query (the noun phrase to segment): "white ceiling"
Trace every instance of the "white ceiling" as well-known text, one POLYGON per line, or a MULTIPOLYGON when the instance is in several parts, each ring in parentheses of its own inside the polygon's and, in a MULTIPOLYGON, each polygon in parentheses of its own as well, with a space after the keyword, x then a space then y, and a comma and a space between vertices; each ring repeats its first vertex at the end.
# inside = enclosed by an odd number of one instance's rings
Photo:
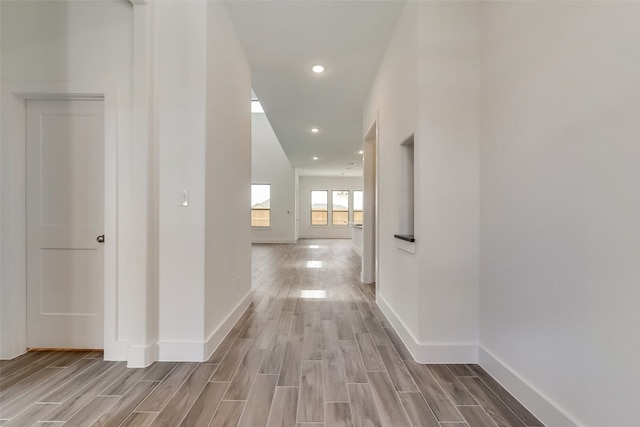
POLYGON ((237 0, 226 2, 227 9, 250 62, 252 70, 253 88, 292 166, 299 170, 300 175, 333 175, 362 176, 362 155, 357 153, 362 147, 362 110, 364 101, 376 73, 403 4, 402 0, 388 1, 350 0, 334 1, 326 0, 316 1, 310 0, 284 1, 274 0, 250 1, 237 0), (325 73, 313 74, 311 67, 317 64, 325 65, 325 73), (320 128, 316 135, 310 131, 312 127, 320 128))

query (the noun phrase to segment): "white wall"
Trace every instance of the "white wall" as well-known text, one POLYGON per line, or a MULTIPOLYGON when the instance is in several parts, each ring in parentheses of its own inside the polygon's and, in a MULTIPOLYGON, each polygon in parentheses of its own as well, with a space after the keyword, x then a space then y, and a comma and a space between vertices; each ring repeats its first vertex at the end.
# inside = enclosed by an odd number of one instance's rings
POLYGON ((379 184, 378 194, 379 252, 378 302, 417 360, 426 363, 450 363, 473 362, 477 361, 478 263, 478 6, 475 2, 407 2, 404 7, 365 105, 363 136, 379 120, 378 162, 379 184), (399 233, 399 190, 402 173, 401 143, 414 133, 415 225, 415 254, 399 248, 393 235, 399 233))
POLYGON ((176 359, 184 356, 182 342, 195 344, 203 340, 205 327, 204 312, 205 240, 205 200, 206 64, 207 11, 205 2, 169 2, 158 2, 155 6, 155 68, 156 134, 158 149, 159 209, 159 342, 161 359, 176 359), (189 207, 181 207, 178 195, 181 190, 189 190, 189 207))
POLYGON ((251 121, 250 116, 251 76, 248 62, 222 3, 218 2, 207 2, 207 29, 206 151, 205 280, 205 338, 208 346, 207 353, 212 352, 222 340, 250 302, 251 294, 251 244, 250 221, 251 145, 251 121))
POLYGON ((87 2, 65 2, 31 1, 27 2, 1 2, 2 79, 2 161, 0 174, 2 181, 2 222, 1 226, 2 272, 0 287, 2 312, 0 346, 0 358, 13 357, 26 350, 25 287, 24 194, 24 138, 20 136, 21 113, 24 109, 24 96, 49 93, 99 93, 105 95, 105 132, 107 181, 106 186, 106 266, 119 264, 119 269, 107 271, 105 277, 105 297, 110 309, 105 315, 105 357, 110 358, 126 358, 126 342, 132 338, 126 329, 131 313, 124 305, 135 282, 131 282, 131 260, 137 259, 136 247, 132 242, 135 238, 133 200, 140 195, 133 192, 134 155, 131 140, 132 55, 132 5, 123 1, 87 2), (121 194, 116 206, 115 193, 121 194))
POLYGON ((420 101, 420 132, 415 144, 416 202, 416 238, 421 260, 419 269, 420 293, 420 341, 437 347, 439 343, 451 343, 451 352, 446 345, 441 346, 448 360, 456 362, 456 357, 469 360, 474 358, 478 340, 479 186, 479 35, 478 29, 479 15, 479 2, 421 2, 420 7, 420 53, 419 57, 420 101))
POLYGON ((349 208, 349 217, 351 222, 353 215, 353 190, 363 190, 363 184, 362 177, 326 177, 300 176, 298 192, 299 238, 351 238, 351 226, 335 226, 331 225, 331 199, 333 190, 349 190, 350 205, 349 208), (310 221, 311 209, 311 190, 327 190, 329 209, 327 226, 312 226, 310 221))
POLYGON ((249 214, 251 163, 250 97, 251 91, 249 66, 223 5, 218 2, 159 2, 155 6, 155 74, 157 118, 156 127, 159 155, 159 359, 204 361, 221 341, 250 301, 250 229, 249 214), (178 195, 181 190, 189 190, 189 207, 181 207, 178 195))
POLYGON ((640 414, 635 409, 640 398, 640 369, 637 362, 640 352, 639 313, 640 284, 640 84, 640 4, 632 2, 505 2, 483 4, 482 24, 483 78, 481 165, 481 291, 480 295, 481 363, 524 400, 550 426, 640 426, 640 414), (548 407, 550 403, 565 413, 568 418, 548 407))
POLYGON ((378 303, 389 308, 385 312, 390 319, 390 313, 395 312, 401 315, 393 325, 400 334, 404 333, 403 339, 408 345, 412 342, 417 346, 420 328, 419 323, 418 254, 414 255, 396 248, 394 236, 399 230, 398 190, 401 173, 398 169, 400 164, 400 145, 410 134, 415 134, 416 145, 420 143, 418 115, 419 110, 418 73, 418 47, 419 27, 417 2, 406 2, 365 103, 363 118, 363 135, 367 135, 375 121, 379 119, 379 128, 377 154, 378 192, 378 275, 376 279, 378 303))
POLYGON ((261 113, 252 113, 252 139, 252 183, 259 184, 271 184, 271 228, 252 228, 252 243, 292 243, 296 241, 295 229, 296 211, 296 199, 295 172, 281 146, 265 114, 261 113))

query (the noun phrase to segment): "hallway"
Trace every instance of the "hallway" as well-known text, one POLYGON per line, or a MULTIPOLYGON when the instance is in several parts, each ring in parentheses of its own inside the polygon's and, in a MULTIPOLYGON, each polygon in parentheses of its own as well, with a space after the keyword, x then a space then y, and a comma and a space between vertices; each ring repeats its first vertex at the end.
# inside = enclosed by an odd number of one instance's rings
POLYGON ((206 363, 158 362, 147 368, 127 370, 124 362, 104 362, 98 353, 32 352, 11 361, 0 361, 0 426, 166 426, 170 427, 231 426, 255 427, 262 426, 383 426, 387 427, 538 426, 543 425, 476 365, 421 365, 414 362, 375 304, 373 289, 359 283, 360 259, 352 249, 348 240, 300 240, 298 244, 253 245, 253 263, 254 303, 206 363))

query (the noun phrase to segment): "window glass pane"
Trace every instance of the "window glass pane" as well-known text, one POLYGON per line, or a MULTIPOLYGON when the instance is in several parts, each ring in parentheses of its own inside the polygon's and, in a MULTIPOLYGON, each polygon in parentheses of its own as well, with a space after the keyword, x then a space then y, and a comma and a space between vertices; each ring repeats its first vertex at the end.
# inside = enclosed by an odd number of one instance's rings
POLYGON ((354 210, 362 211, 363 209, 363 191, 359 190, 355 190, 353 193, 353 198, 354 210))
POLYGON ((332 225, 348 225, 348 221, 349 217, 348 213, 349 209, 349 191, 345 190, 341 190, 337 191, 332 191, 332 225))
POLYGON ((251 201, 251 205, 252 209, 270 209, 270 184, 252 184, 251 201))
POLYGON ((353 220, 354 224, 358 224, 359 225, 363 224, 363 190, 355 190, 353 193, 353 220))
POLYGON ((311 193, 311 199, 312 209, 316 210, 327 210, 327 204, 328 192, 324 190, 320 191, 314 190, 311 193))
POLYGON ((251 193, 251 227, 270 227, 270 184, 252 184, 251 193))
POLYGON ((328 225, 328 191, 324 190, 311 190, 311 225, 328 225))
POLYGON ((270 210, 266 209, 252 209, 251 214, 251 227, 270 227, 270 210))

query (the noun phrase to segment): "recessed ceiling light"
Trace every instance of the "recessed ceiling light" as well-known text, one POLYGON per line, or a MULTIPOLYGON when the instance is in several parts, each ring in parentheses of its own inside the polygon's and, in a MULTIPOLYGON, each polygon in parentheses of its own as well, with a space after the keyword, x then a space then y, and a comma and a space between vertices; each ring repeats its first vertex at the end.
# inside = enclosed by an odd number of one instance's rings
POLYGON ((317 128, 313 128, 312 127, 311 132, 316 133, 320 132, 319 131, 319 129, 317 128))
POLYGON ((357 153, 362 154, 365 152, 362 150, 361 150, 357 153))
POLYGON ((316 65, 312 67, 312 71, 316 73, 320 73, 324 72, 325 69, 324 66, 320 65, 316 65))
POLYGON ((318 160, 318 157, 315 157, 314 155, 313 160, 318 160))

